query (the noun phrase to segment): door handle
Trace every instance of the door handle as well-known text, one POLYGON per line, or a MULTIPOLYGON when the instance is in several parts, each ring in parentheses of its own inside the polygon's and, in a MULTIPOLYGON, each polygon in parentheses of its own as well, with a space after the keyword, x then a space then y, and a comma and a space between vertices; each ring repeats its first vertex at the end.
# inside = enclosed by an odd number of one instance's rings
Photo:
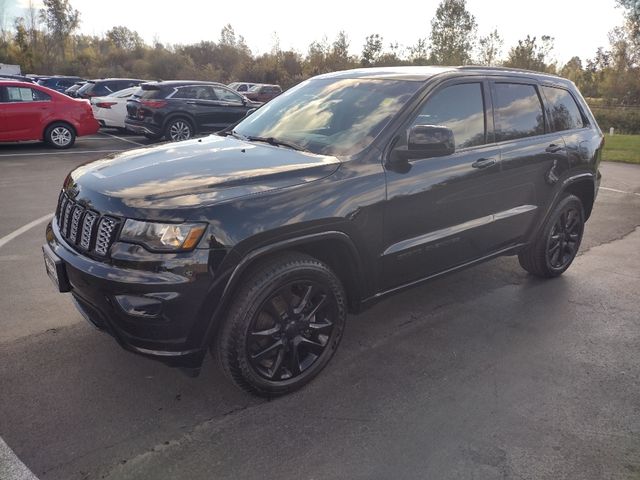
POLYGON ((496 161, 494 159, 488 158, 481 158, 472 163, 471 167, 475 168, 482 169, 490 167, 494 165, 495 165, 496 161))
POLYGON ((196 101, 186 101, 187 104, 190 104, 195 105, 199 103, 196 101))
POLYGON ((545 152, 550 153, 556 153, 564 149, 563 148, 563 147, 559 145, 552 143, 545 149, 545 152))

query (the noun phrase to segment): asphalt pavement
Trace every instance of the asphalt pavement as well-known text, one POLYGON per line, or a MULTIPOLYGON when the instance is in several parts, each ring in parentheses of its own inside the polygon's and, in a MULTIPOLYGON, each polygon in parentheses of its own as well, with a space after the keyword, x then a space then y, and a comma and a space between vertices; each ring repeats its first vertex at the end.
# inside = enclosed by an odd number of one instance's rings
POLYGON ((279 478, 326 479, 640 479, 640 200, 640 166, 602 163, 603 182, 579 257, 563 277, 545 282, 526 275, 514 257, 505 257, 429 283, 386 300, 361 315, 350 317, 340 349, 325 371, 303 390, 269 403, 232 388, 210 357, 197 379, 121 350, 112 339, 92 329, 78 314, 67 295, 56 293, 44 271, 41 254, 46 216, 54 211, 58 191, 68 171, 82 163, 149 142, 142 137, 97 135, 79 139, 73 150, 55 153, 38 144, 0 146, 0 437, 40 479, 248 479, 279 478), (36 220, 38 224, 24 231, 18 230, 36 220))

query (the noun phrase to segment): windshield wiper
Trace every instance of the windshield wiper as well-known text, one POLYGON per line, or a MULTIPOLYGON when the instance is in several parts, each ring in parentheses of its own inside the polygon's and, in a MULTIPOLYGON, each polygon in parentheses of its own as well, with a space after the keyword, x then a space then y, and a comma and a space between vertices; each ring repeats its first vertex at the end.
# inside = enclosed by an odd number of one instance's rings
MULTIPOLYGON (((289 148, 297 151, 310 152, 306 148, 291 142, 286 141, 277 139, 273 137, 248 136, 244 136, 245 139, 249 141, 263 142, 272 145, 277 146, 281 146, 289 148)), ((233 134, 238 135, 234 130, 233 134)))

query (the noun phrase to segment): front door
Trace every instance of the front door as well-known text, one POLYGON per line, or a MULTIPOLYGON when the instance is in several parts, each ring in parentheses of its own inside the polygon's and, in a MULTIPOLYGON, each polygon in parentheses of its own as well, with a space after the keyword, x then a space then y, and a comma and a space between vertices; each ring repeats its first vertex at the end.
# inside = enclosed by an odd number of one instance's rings
POLYGON ((42 138, 44 126, 44 120, 49 112, 51 103, 49 95, 33 88, 18 86, 8 86, 2 87, 2 101, 1 105, 3 121, 0 131, 0 140, 9 141, 34 140, 42 138))
POLYGON ((500 148, 492 142, 492 123, 488 82, 477 79, 469 79, 446 83, 430 94, 417 113, 401 130, 399 138, 390 153, 407 143, 407 130, 413 125, 438 125, 450 128, 454 132, 455 154, 438 157, 410 159, 405 165, 387 162, 386 172, 387 184, 387 199, 384 218, 384 250, 381 255, 381 286, 385 291, 468 262, 486 254, 492 247, 488 242, 486 228, 496 220, 494 214, 502 210, 502 193, 505 188, 500 169, 500 148))

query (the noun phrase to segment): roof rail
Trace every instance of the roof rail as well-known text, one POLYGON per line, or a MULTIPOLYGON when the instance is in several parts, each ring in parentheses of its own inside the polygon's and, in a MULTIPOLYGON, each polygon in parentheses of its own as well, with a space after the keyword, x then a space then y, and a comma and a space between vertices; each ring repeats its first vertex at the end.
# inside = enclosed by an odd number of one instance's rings
POLYGON ((551 73, 518 68, 513 67, 497 66, 468 65, 455 67, 458 69, 467 70, 479 70, 502 71, 511 71, 524 73, 528 73, 540 75, 544 75, 561 78, 559 75, 551 73))

